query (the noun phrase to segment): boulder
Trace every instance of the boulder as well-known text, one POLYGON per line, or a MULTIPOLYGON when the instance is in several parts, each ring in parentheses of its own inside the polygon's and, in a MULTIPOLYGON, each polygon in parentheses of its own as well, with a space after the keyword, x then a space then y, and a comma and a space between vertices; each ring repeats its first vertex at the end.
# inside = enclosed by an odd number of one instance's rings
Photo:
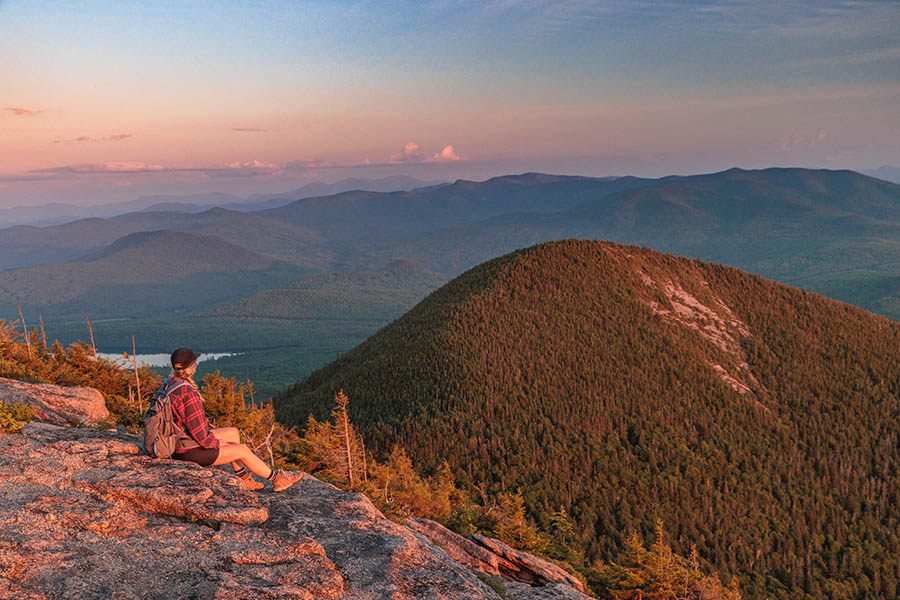
POLYGON ((34 419, 64 426, 74 424, 95 424, 110 417, 103 396, 98 390, 88 387, 66 387, 50 384, 34 384, 0 377, 0 400, 9 403, 22 402, 34 407, 34 419))
POLYGON ((462 536, 451 531, 437 522, 422 518, 413 517, 407 520, 406 526, 423 535, 443 549, 448 555, 461 564, 478 571, 494 575, 500 575, 500 572, 497 555, 485 548, 462 536))
POLYGON ((498 563, 502 574, 517 581, 538 585, 560 583, 576 588, 580 592, 584 592, 584 586, 579 580, 560 567, 550 562, 522 551, 517 550, 498 540, 476 534, 469 536, 471 540, 495 554, 500 559, 498 563))
POLYGON ((583 583, 557 565, 525 552, 514 549, 498 540, 479 535, 472 535, 469 539, 459 535, 431 520, 413 517, 406 522, 408 527, 422 534, 440 547, 457 562, 477 571, 494 575, 500 575, 510 580, 507 584, 507 598, 576 599, 586 598, 583 583))

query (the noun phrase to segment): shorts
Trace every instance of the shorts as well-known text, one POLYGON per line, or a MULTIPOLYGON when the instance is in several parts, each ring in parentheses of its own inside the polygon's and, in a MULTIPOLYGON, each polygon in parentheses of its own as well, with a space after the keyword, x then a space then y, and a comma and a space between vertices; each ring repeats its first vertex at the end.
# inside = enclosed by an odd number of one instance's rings
POLYGON ((172 458, 176 460, 194 462, 202 466, 210 466, 215 462, 219 455, 219 448, 212 448, 196 447, 179 452, 173 453, 172 458))

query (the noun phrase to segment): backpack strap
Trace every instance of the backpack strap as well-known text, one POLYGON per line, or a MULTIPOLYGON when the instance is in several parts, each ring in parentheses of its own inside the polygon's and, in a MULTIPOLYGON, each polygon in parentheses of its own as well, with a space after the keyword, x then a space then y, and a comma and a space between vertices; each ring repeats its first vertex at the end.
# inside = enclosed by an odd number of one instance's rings
POLYGON ((189 385, 190 385, 189 382, 185 381, 181 381, 169 389, 169 388, 165 389, 165 393, 167 396, 176 390, 179 389, 184 386, 189 385))

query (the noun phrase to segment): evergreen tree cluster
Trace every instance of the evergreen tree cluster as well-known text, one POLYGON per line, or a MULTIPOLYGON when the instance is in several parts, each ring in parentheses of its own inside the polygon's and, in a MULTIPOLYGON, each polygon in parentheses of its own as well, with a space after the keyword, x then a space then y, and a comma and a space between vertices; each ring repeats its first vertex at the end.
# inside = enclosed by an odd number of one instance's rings
POLYGON ((686 556, 695 548, 699 562, 712 566, 726 582, 735 575, 745 596, 776 598, 897 597, 900 580, 900 356, 900 326, 879 316, 733 269, 611 243, 569 240, 518 251, 474 268, 438 290, 393 324, 274 399, 277 417, 290 426, 328 417, 339 388, 355 400, 348 409, 370 452, 385 458, 397 444, 426 472, 436 472, 445 461, 461 487, 488 498, 520 493, 526 516, 544 533, 553 532, 560 511, 571 519, 573 559, 584 570, 613 561, 630 547, 629 531, 650 541, 660 517, 672 528, 672 551, 686 556), (737 356, 703 334, 707 321, 691 327, 659 313, 677 313, 665 284, 684 290, 704 305, 744 325, 737 356), (730 373, 749 373, 750 393, 741 393, 723 380, 715 365, 730 373))

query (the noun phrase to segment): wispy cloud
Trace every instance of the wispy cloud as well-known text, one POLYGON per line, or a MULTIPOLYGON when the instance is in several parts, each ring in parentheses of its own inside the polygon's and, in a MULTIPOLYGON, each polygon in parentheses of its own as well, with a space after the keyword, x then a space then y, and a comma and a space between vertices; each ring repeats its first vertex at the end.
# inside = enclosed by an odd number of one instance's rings
POLYGON ((182 167, 135 161, 115 161, 95 163, 82 163, 34 169, 26 173, 1 175, 0 182, 12 182, 62 180, 70 178, 107 177, 134 175, 161 177, 168 175, 192 175, 207 178, 248 178, 289 176, 301 173, 313 173, 319 169, 365 169, 385 167, 424 167, 457 162, 463 160, 451 144, 444 146, 441 151, 429 154, 413 142, 408 142, 400 152, 392 153, 390 162, 373 162, 368 159, 357 162, 334 162, 319 158, 315 158, 281 162, 257 159, 232 161, 219 166, 198 166, 182 167))
POLYGON ((783 136, 779 141, 778 146, 781 151, 786 152, 790 151, 796 148, 812 148, 817 146, 826 140, 827 136, 825 132, 819 132, 817 135, 809 136, 798 134, 794 134, 783 136))
POLYGON ((300 171, 311 169, 328 168, 341 168, 349 165, 341 165, 319 158, 314 158, 310 159, 296 160, 285 163, 285 168, 289 170, 300 171))
POLYGON ((102 174, 148 173, 168 171, 169 169, 157 164, 150 164, 143 162, 105 162, 103 163, 98 163, 67 165, 63 166, 32 170, 31 173, 65 175, 79 175, 102 174))
POLYGON ((38 169, 28 172, 32 175, 81 176, 98 175, 145 174, 160 175, 182 173, 193 173, 209 177, 249 177, 273 175, 284 173, 284 166, 276 162, 256 160, 248 161, 234 161, 220 167, 167 167, 162 165, 136 161, 128 162, 111 162, 78 164, 38 169))
POLYGON ((265 132, 270 131, 266 128, 246 127, 232 127, 232 131, 239 132, 265 132))
POLYGON ((234 161, 226 165, 227 169, 223 170, 212 170, 207 173, 211 175, 228 176, 247 176, 276 175, 283 172, 283 166, 278 163, 269 161, 262 161, 254 159, 250 161, 234 161))
POLYGON ((16 116, 34 116, 39 114, 44 111, 25 108, 23 107, 5 107, 4 110, 10 112, 16 116))
MULTIPOLYGON (((516 27, 507 30, 516 32, 514 42, 531 42, 568 36, 575 32, 591 29, 602 23, 628 25, 639 21, 683 34, 686 27, 699 26, 707 32, 718 32, 722 34, 756 36, 767 34, 789 39, 840 38, 871 40, 873 35, 895 33, 899 7, 896 1, 864 0, 799 0, 783 3, 761 2, 756 0, 607 0, 600 2, 593 0, 483 0, 468 4, 470 10, 480 12, 482 22, 495 23, 499 20, 515 23, 516 27)), ((430 3, 438 9, 446 9, 446 2, 435 0, 430 3)))
POLYGON ((900 47, 891 47, 871 51, 845 54, 841 55, 827 56, 818 57, 786 62, 779 65, 783 68, 808 67, 835 66, 849 66, 892 61, 900 61, 900 47))
POLYGON ((96 142, 101 142, 122 141, 133 137, 133 134, 129 133, 123 133, 102 137, 80 136, 76 138, 54 140, 53 143, 73 143, 96 142))

